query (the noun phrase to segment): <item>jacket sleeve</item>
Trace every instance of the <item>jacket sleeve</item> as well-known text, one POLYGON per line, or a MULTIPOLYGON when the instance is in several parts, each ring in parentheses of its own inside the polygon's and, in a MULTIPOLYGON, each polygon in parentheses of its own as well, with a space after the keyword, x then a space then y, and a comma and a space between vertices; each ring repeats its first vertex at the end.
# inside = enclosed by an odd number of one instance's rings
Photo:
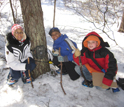
POLYGON ((110 86, 111 86, 112 83, 115 76, 117 72, 117 64, 116 59, 115 59, 113 54, 107 49, 106 52, 109 54, 106 54, 105 59, 105 72, 106 70, 102 83, 103 81, 103 84, 110 86))
POLYGON ((15 56, 12 54, 14 53, 12 53, 8 50, 6 46, 5 47, 5 55, 7 63, 8 66, 14 70, 27 70, 25 69, 26 63, 22 63, 18 60, 16 60, 15 56))
POLYGON ((69 61, 73 61, 73 54, 71 53, 69 55, 68 53, 68 57, 67 55, 69 61))
POLYGON ((68 51, 66 56, 67 56, 69 61, 73 61, 73 54, 71 49, 69 48, 71 47, 68 47, 68 51))
POLYGON ((65 43, 64 45, 66 49, 66 53, 65 51, 62 52, 65 52, 67 57, 68 57, 69 62, 70 61, 73 61, 73 55, 74 51, 73 46, 77 48, 77 47, 76 43, 71 40, 71 43, 74 45, 72 46, 67 42, 65 40, 64 44, 65 43))
MULTIPOLYGON (((86 64, 87 62, 85 55, 85 52, 83 56, 81 56, 81 59, 82 65, 86 64)), ((75 57, 74 53, 73 55, 73 59, 75 63, 76 62, 79 66, 79 57, 75 57)))

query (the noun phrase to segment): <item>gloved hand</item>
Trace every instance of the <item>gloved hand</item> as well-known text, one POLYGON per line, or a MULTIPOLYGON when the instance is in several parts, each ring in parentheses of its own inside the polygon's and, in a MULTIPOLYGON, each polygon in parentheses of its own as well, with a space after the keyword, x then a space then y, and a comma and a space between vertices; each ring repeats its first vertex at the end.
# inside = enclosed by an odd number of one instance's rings
POLYGON ((110 87, 102 83, 102 86, 100 86, 104 89, 108 89, 110 87))
POLYGON ((105 69, 100 70, 104 73, 105 73, 105 69))
POLYGON ((76 56, 74 57, 78 57, 82 54, 81 53, 79 49, 76 49, 74 55, 76 56))
POLYGON ((30 70, 31 66, 30 64, 26 64, 25 68, 27 69, 25 70, 30 70))
POLYGON ((61 62, 68 62, 69 61, 67 56, 62 57, 64 56, 58 56, 58 61, 61 62))
POLYGON ((59 54, 59 50, 54 50, 56 51, 52 51, 53 55, 54 56, 58 56, 59 54))
POLYGON ((58 56, 58 61, 60 62, 64 62, 64 60, 63 56, 58 56))

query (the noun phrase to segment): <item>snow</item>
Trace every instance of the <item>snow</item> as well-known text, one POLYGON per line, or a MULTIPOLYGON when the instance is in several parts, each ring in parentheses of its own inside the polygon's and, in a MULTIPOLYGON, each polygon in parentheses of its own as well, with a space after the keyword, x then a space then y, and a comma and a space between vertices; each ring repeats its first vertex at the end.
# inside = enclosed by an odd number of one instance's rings
MULTIPOLYGON (((93 88, 89 88, 82 86, 82 84, 83 78, 81 77, 77 80, 76 81, 72 81, 68 75, 64 75, 62 76, 63 82, 62 80, 63 87, 66 93, 66 95, 65 96, 63 92, 60 85, 60 75, 52 76, 50 72, 42 75, 40 76, 33 82, 34 88, 31 87, 31 84, 23 84, 20 78, 19 80, 13 88, 8 86, 6 83, 6 79, 9 71, 7 68, 6 62, 1 59, 0 60, 0 107, 101 107, 99 106, 106 107, 124 107, 124 92, 120 87, 120 92, 116 93, 113 93, 112 90, 107 90, 101 89, 99 90, 94 87, 93 88)), ((86 34, 93 30, 93 25, 86 22, 83 22, 82 17, 78 16, 72 11, 64 7, 61 0, 57 1, 56 18, 56 25, 60 30, 63 34, 67 34, 69 37, 71 39, 77 43, 79 49, 81 49, 81 43, 83 39, 86 34)), ((116 78, 120 77, 124 77, 124 44, 123 42, 124 38, 124 34, 122 33, 117 32, 116 24, 113 28, 114 30, 115 38, 118 44, 119 45, 115 45, 115 43, 109 39, 108 38, 105 34, 101 34, 101 35, 105 41, 109 42, 109 43, 111 47, 109 48, 114 54, 118 64, 118 72, 116 78)), ((52 26, 53 16, 53 7, 52 3, 47 3, 50 1, 48 0, 43 0, 42 3, 42 7, 44 14, 44 24, 46 33, 47 43, 49 49, 52 49, 53 40, 51 38, 48 34, 49 30, 52 26)), ((6 4, 6 9, 1 12, 6 12, 6 17, 1 18, 5 20, 6 26, 1 23, 1 28, 3 32, 3 34, 6 34, 10 29, 12 22, 7 22, 7 16, 7 15, 11 15, 10 14, 7 8, 9 8, 9 3, 7 6, 6 4)), ((0 55, 4 56, 4 49, 0 49, 0 55)), ((0 43, 3 47, 5 43, 5 41, 4 40, 0 43)), ((54 66, 50 65, 52 70, 55 70, 54 66)), ((12 20, 12 16, 8 19, 8 20, 12 20)))

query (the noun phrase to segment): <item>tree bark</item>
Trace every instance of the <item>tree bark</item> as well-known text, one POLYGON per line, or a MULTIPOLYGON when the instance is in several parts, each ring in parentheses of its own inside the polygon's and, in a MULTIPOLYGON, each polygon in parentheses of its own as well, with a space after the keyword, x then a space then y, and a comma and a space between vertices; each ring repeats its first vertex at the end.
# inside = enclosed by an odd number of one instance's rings
MULTIPOLYGON (((48 61, 47 50, 47 46, 45 33, 43 19, 43 14, 41 5, 41 1, 39 0, 20 0, 22 12, 24 24, 26 34, 30 37, 31 41, 31 49, 33 50, 38 46, 43 45, 45 49, 45 54, 44 54, 42 59, 36 58, 35 57, 37 57, 33 55, 35 59, 35 60, 39 60, 37 61, 35 61, 37 66, 36 67, 32 74, 33 74, 33 77, 36 78, 40 75, 44 73, 49 71, 50 70, 48 61)), ((40 54, 39 52, 37 56, 40 56, 40 54)))
POLYGON ((124 33, 124 12, 123 10, 123 14, 120 27, 118 31, 119 32, 120 32, 124 33))

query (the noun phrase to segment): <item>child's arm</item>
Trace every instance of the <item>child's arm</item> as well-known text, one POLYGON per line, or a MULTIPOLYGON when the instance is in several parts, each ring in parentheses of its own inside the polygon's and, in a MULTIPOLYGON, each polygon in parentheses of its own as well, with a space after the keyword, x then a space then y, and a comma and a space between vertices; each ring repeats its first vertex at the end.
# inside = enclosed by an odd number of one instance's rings
MULTIPOLYGON (((81 56, 81 59, 82 65, 86 64, 87 62, 85 55, 85 52, 83 56, 81 56)), ((73 57, 74 62, 76 62, 79 66, 79 56, 75 57, 75 53, 74 52, 73 57)))
POLYGON ((105 75, 103 79, 103 84, 110 86, 112 83, 115 76, 117 72, 117 63, 115 58, 114 57, 113 53, 111 52, 107 49, 104 51, 107 51, 105 52, 109 54, 106 54, 105 59, 105 72, 106 70, 105 75))

